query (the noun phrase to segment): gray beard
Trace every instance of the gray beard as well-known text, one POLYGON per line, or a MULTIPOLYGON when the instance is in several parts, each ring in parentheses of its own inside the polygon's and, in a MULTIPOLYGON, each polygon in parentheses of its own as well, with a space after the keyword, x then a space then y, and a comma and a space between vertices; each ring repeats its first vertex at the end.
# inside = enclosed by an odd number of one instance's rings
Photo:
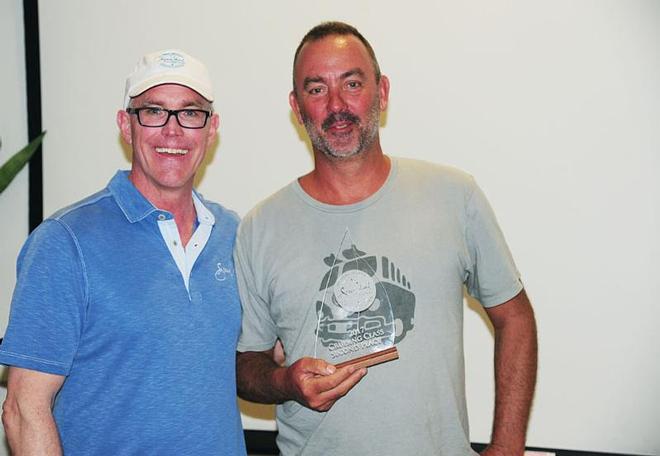
POLYGON ((361 122, 356 125, 359 130, 359 138, 358 142, 354 148, 347 150, 338 150, 332 147, 323 135, 315 127, 312 122, 306 114, 301 112, 303 122, 311 142, 314 149, 322 153, 327 157, 334 160, 341 160, 350 158, 360 154, 371 147, 378 136, 379 123, 380 119, 379 97, 377 97, 371 107, 365 119, 366 121, 363 128, 361 122))

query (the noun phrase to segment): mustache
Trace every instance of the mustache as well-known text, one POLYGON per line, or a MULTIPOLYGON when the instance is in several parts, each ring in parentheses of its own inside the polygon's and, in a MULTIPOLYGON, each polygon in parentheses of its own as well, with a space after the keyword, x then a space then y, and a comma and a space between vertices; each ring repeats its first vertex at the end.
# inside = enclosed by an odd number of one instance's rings
POLYGON ((348 121, 357 124, 361 123, 359 117, 347 111, 343 111, 338 113, 331 113, 323 122, 321 126, 324 131, 328 129, 335 123, 341 121, 348 121))

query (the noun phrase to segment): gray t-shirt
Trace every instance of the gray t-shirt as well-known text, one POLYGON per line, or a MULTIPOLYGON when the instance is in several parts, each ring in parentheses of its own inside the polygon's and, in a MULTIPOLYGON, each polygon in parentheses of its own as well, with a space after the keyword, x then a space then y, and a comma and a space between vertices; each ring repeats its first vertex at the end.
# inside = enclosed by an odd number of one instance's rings
MULTIPOLYGON (((319 345, 341 346, 331 335, 350 329, 340 315, 329 323, 321 309, 341 301, 338 283, 360 290, 358 300, 389 301, 399 359, 370 368, 367 376, 326 413, 314 412, 293 401, 277 406, 278 446, 283 455, 471 455, 465 398, 463 346, 463 286, 486 307, 499 305, 522 291, 519 275, 489 204, 471 176, 455 169, 409 159, 393 158, 390 174, 384 185, 371 197, 352 205, 328 205, 312 199, 295 181, 254 208, 243 220, 239 228, 235 253, 237 274, 243 306, 243 324, 238 351, 268 351, 280 337, 290 365, 301 357, 314 356, 319 345)), ((364 323, 370 328, 387 319, 382 312, 364 323)))

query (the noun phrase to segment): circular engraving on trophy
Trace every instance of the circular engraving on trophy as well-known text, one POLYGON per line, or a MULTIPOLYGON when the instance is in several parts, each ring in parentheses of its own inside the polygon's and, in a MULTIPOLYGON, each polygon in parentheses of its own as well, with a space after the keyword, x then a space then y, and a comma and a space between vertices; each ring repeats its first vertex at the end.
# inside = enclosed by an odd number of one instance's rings
POLYGON ((374 300, 376 295, 376 286, 371 276, 364 272, 359 270, 350 270, 342 274, 337 281, 334 287, 334 296, 337 304, 346 310, 353 312, 360 312, 370 307, 374 300))

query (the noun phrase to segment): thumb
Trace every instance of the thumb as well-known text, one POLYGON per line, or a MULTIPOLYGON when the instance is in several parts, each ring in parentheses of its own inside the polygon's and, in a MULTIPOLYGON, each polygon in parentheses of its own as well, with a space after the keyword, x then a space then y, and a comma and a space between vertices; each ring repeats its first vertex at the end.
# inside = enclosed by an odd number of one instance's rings
POLYGON ((316 375, 330 375, 336 372, 336 367, 329 363, 324 360, 315 358, 304 358, 301 360, 303 363, 302 368, 307 372, 316 375))

